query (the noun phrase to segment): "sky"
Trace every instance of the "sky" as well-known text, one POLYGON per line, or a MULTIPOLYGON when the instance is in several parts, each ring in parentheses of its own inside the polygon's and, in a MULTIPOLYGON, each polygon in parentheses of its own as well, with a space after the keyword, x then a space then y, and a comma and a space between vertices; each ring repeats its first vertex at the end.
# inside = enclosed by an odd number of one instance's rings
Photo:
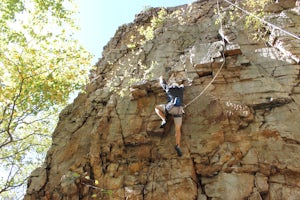
POLYGON ((79 12, 80 12, 78 17, 79 19, 78 24, 81 29, 76 35, 78 39, 85 48, 94 55, 93 64, 95 64, 102 54, 102 49, 114 35, 119 26, 128 23, 133 22, 136 14, 140 13, 145 7, 171 7, 185 4, 189 4, 193 2, 193 0, 75 0, 78 6, 79 12))

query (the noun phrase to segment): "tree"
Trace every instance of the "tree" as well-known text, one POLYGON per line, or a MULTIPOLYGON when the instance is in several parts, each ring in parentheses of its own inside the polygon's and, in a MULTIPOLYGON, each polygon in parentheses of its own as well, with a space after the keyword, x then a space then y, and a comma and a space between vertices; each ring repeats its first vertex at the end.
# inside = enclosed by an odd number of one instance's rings
POLYGON ((90 68, 91 56, 78 42, 73 36, 73 32, 76 28, 74 17, 74 8, 72 0, 2 0, 0 7, 0 119, 0 197, 8 197, 13 194, 15 188, 24 186, 29 173, 43 161, 45 154, 51 143, 51 134, 56 123, 57 116, 60 109, 65 106, 69 99, 70 94, 76 90, 80 90, 85 85, 90 68))

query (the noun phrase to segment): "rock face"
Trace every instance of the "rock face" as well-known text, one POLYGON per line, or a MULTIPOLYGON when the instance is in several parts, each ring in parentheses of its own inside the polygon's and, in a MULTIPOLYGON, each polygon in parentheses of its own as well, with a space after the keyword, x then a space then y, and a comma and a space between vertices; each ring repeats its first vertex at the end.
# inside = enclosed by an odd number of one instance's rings
MULTIPOLYGON (((150 199, 161 200, 172 199, 223 200, 300 199, 300 72, 300 40, 286 35, 268 26, 270 39, 267 44, 250 40, 241 23, 234 26, 226 26, 222 29, 215 22, 218 16, 214 12, 217 5, 215 0, 209 0, 167 9, 168 16, 162 25, 154 30, 154 39, 138 43, 142 37, 136 30, 143 25, 147 26, 160 9, 151 9, 138 15, 133 23, 122 26, 104 49, 102 58, 97 64, 97 69, 92 72, 90 84, 86 88, 86 93, 80 95, 61 112, 59 122, 53 136, 53 143, 46 157, 45 164, 31 174, 25 200, 46 199, 56 200, 61 199, 150 199), (159 129, 160 120, 154 111, 155 104, 165 103, 165 95, 155 79, 161 75, 168 79, 171 75, 178 80, 187 80, 192 84, 186 88, 184 101, 186 105, 182 131, 182 157, 178 157, 174 149, 175 141, 173 124, 171 118, 165 129, 159 129), (196 100, 189 104, 204 88, 207 90, 196 100), (221 66, 222 70, 211 84, 209 84, 221 66), (220 35, 226 40, 226 45, 220 35), (128 46, 136 41, 134 46, 128 46)), ((299 1, 281 1, 270 8, 277 12, 269 16, 269 20, 288 31, 300 35, 299 1)), ((228 4, 222 1, 222 7, 227 8, 228 4)))

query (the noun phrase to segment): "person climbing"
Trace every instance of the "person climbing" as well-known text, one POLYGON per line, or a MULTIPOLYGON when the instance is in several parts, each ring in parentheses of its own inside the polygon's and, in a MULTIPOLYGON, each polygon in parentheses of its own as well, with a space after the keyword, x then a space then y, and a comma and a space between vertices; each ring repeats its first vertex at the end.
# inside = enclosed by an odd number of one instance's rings
POLYGON ((166 104, 161 104, 156 106, 155 109, 156 114, 162 119, 162 124, 161 122, 160 128, 164 128, 167 123, 168 119, 167 118, 168 114, 172 115, 174 119, 175 129, 175 136, 176 142, 175 149, 178 155, 178 156, 182 156, 182 152, 180 147, 181 133, 182 120, 182 116, 184 113, 183 105, 183 101, 184 85, 182 84, 179 85, 175 80, 176 79, 171 79, 170 83, 168 85, 166 82, 161 75, 159 78, 159 83, 166 93, 168 98, 168 103, 166 104))

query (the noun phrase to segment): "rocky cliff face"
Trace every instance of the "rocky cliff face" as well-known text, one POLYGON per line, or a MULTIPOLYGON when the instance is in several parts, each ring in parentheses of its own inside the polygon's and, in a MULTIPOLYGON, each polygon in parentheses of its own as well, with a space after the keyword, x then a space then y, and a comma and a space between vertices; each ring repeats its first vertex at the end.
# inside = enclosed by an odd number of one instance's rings
MULTIPOLYGON (((104 49, 103 56, 97 64, 97 68, 91 75, 91 80, 84 94, 80 94, 71 105, 67 106, 60 114, 60 120, 53 135, 53 143, 49 151, 44 165, 32 172, 25 200, 42 199, 154 199, 158 200, 175 199, 181 200, 192 199, 204 200, 213 199, 235 200, 246 199, 254 200, 267 199, 277 200, 290 199, 300 199, 300 110, 300 40, 287 36, 269 27, 270 41, 266 44, 251 40, 241 24, 220 29, 220 25, 215 24, 217 17, 214 11, 217 5, 215 0, 207 0, 166 10, 171 17, 166 18, 162 27, 155 29, 154 39, 128 47, 133 43, 142 38, 136 28, 149 24, 151 19, 161 9, 152 9, 136 16, 134 23, 122 26, 104 49), (160 119, 155 115, 154 106, 165 102, 165 96, 156 79, 160 74, 168 79, 173 72, 177 80, 188 80, 193 84, 185 89, 185 104, 191 101, 207 86, 222 65, 223 69, 203 95, 185 109, 182 131, 182 157, 178 157, 174 149, 174 129, 171 118, 166 129, 159 129, 160 119), (228 40, 225 46, 220 35, 228 40)), ((300 14, 299 1, 280 1, 268 8, 276 12, 267 19, 293 33, 300 35, 300 14)), ((222 7, 227 8, 228 4, 222 2, 222 7)))

